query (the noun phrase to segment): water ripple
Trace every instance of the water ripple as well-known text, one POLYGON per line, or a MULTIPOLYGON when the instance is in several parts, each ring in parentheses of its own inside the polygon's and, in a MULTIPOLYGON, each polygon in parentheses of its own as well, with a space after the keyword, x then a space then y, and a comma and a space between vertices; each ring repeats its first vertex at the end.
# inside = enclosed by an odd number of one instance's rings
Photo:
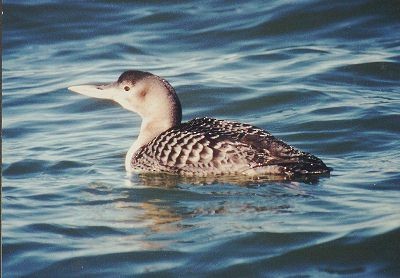
POLYGON ((399 220, 398 205, 400 186, 399 106, 400 102, 400 26, 398 1, 355 1, 347 2, 307 0, 294 3, 286 1, 230 1, 71 1, 5 1, 3 8, 2 59, 3 118, 2 133, 2 205, 3 273, 5 277, 86 276, 216 276, 221 277, 244 276, 328 276, 399 276, 399 220), (113 82, 126 69, 139 69, 153 72, 167 79, 175 87, 182 103, 184 120, 206 116, 250 123, 265 129, 296 147, 319 156, 334 170, 330 176, 311 181, 283 182, 235 177, 190 179, 161 175, 136 175, 127 178, 123 165, 125 153, 140 131, 140 118, 111 102, 86 98, 67 91, 70 85, 113 82))

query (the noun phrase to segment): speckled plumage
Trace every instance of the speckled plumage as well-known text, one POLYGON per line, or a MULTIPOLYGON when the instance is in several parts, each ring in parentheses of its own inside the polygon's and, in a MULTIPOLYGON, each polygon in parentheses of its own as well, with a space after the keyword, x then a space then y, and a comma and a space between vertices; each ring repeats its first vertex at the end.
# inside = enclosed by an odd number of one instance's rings
POLYGON ((328 167, 318 158, 310 154, 299 151, 261 129, 247 124, 209 118, 197 118, 190 121, 171 128, 158 136, 138 150, 132 158, 130 167, 139 172, 165 172, 178 174, 186 176, 200 176, 228 174, 265 175, 279 175, 290 176, 310 174, 321 174, 329 171, 328 167))

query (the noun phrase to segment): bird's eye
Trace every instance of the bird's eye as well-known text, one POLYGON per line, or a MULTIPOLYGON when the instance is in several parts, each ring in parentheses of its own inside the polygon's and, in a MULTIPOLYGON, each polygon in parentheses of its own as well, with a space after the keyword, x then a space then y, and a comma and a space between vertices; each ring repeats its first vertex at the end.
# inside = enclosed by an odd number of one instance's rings
POLYGON ((129 91, 130 89, 130 87, 129 86, 125 86, 124 89, 125 91, 129 91))

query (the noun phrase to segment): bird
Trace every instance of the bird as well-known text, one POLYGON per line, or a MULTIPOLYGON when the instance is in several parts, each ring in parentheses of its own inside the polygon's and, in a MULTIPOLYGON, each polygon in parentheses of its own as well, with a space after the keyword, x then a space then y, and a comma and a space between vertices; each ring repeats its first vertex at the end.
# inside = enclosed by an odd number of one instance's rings
POLYGON ((180 101, 176 92, 172 85, 165 79, 149 72, 137 70, 129 70, 122 73, 116 81, 105 85, 80 85, 68 87, 70 91, 91 97, 111 100, 118 103, 124 108, 139 115, 142 119, 139 134, 127 152, 125 159, 125 168, 128 173, 163 173, 187 177, 203 177, 229 175, 241 175, 253 177, 274 176, 288 179, 310 175, 320 175, 329 174, 332 168, 328 167, 321 159, 309 153, 301 151, 280 140, 265 130, 252 125, 233 121, 216 119, 208 117, 196 118, 187 122, 182 123, 182 109, 180 101))

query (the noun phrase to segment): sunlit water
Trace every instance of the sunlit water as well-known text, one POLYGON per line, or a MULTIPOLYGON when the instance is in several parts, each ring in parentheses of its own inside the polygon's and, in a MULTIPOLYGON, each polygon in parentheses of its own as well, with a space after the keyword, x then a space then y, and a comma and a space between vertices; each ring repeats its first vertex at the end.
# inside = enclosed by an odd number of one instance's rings
POLYGON ((358 276, 400 276, 400 31, 400 6, 398 1, 269 1, 248 1, 236 4, 232 1, 192 1, 168 3, 161 1, 3 1, 3 124, 2 205, 3 277, 34 276, 38 277, 107 276, 178 276, 259 277, 300 275, 322 277, 347 275, 358 276), (126 69, 147 70, 164 77, 174 86, 182 102, 184 120, 204 116, 241 121, 261 127, 300 149, 315 154, 334 170, 331 175, 313 183, 260 181, 206 180, 196 182, 166 176, 135 176, 129 180, 124 171, 124 155, 139 132, 140 118, 113 103, 84 97, 67 91, 69 85, 113 81, 126 69))

